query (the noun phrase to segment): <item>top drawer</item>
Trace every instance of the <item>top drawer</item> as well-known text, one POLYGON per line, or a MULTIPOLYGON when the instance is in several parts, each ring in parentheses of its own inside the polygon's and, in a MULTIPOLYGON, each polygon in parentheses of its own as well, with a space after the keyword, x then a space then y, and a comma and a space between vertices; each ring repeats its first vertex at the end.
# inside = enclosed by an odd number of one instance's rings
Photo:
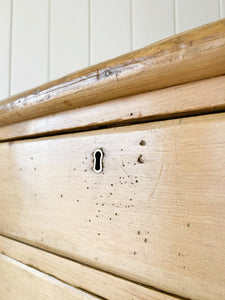
POLYGON ((118 128, 5 143, 0 144, 0 221, 0 233, 15 238, 62 255, 148 285, 187 297, 209 299, 220 299, 225 297, 225 257, 223 249, 225 241, 225 134, 225 114, 217 114, 208 116, 195 117, 135 125, 118 128), (93 172, 93 152, 100 147, 104 153, 102 174, 93 172))

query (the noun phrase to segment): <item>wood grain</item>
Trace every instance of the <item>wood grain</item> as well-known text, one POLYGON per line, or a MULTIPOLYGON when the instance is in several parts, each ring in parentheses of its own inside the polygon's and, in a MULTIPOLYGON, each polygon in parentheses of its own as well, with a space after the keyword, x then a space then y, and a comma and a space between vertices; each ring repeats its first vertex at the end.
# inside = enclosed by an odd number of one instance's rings
POLYGON ((121 98, 90 106, 59 113, 6 126, 0 127, 0 141, 16 139, 33 136, 40 136, 73 131, 82 131, 106 126, 109 127, 135 123, 152 120, 157 120, 191 115, 197 114, 217 112, 225 110, 225 76, 212 78, 154 91, 127 97, 121 98))
POLYGON ((73 287, 61 282, 53 277, 52 277, 25 265, 4 255, 0 254, 0 279, 1 300, 10 300, 14 299, 19 300, 31 300, 29 299, 38 300, 42 299, 59 300, 65 299, 68 300, 90 300, 99 299, 73 287))
POLYGON ((56 278, 73 286, 78 287, 89 292, 96 294, 104 298, 114 300, 125 300, 123 299, 143 300, 147 299, 156 300, 179 299, 174 296, 170 296, 152 289, 147 288, 123 279, 95 269, 61 257, 25 244, 0 236, 0 252, 24 264, 35 268, 56 278))
POLYGON ((38 117, 102 102, 117 98, 136 94, 193 81, 199 80, 224 74, 225 54, 225 20, 221 20, 177 35, 146 47, 77 72, 60 79, 51 82, 29 91, 10 98, 2 102, 0 106, 0 126, 38 117))
POLYGON ((124 277, 184 297, 196 299, 223 299, 225 295, 225 257, 224 253, 225 237, 225 134, 225 113, 205 116, 171 120, 67 135, 6 143, 0 145, 1 168, 0 179, 0 232, 6 235, 124 277), (104 172, 96 175, 92 170, 92 152, 97 148, 104 148, 104 172))

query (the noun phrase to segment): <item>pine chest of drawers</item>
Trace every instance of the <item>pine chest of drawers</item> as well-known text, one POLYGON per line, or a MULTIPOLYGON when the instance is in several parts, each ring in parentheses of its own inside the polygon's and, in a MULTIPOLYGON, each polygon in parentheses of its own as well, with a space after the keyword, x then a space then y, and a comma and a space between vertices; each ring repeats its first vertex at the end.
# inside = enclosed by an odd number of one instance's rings
POLYGON ((1 102, 0 109, 0 277, 1 299, 184 299, 225 299, 225 21, 221 20, 167 39, 139 50, 72 74, 1 102))

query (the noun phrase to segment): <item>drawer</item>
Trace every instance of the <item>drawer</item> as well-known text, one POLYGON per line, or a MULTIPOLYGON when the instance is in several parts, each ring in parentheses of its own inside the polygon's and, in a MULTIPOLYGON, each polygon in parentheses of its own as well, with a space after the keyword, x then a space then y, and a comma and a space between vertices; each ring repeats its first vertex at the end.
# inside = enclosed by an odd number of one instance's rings
POLYGON ((115 128, 4 143, 0 144, 0 201, 0 233, 4 235, 81 262, 134 281, 186 297, 197 299, 221 299, 225 297, 225 255, 223 249, 225 241, 225 124, 225 113, 141 124, 115 128), (93 171, 93 154, 96 149, 103 149, 103 172, 97 173, 93 171))

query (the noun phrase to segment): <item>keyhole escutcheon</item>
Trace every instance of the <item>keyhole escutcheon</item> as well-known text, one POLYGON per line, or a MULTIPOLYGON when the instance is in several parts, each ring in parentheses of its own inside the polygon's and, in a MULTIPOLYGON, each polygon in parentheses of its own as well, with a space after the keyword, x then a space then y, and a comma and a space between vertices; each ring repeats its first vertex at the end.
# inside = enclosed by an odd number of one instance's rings
POLYGON ((104 157, 102 149, 96 149, 94 153, 94 166, 93 168, 94 172, 99 173, 103 171, 103 155, 104 157))

